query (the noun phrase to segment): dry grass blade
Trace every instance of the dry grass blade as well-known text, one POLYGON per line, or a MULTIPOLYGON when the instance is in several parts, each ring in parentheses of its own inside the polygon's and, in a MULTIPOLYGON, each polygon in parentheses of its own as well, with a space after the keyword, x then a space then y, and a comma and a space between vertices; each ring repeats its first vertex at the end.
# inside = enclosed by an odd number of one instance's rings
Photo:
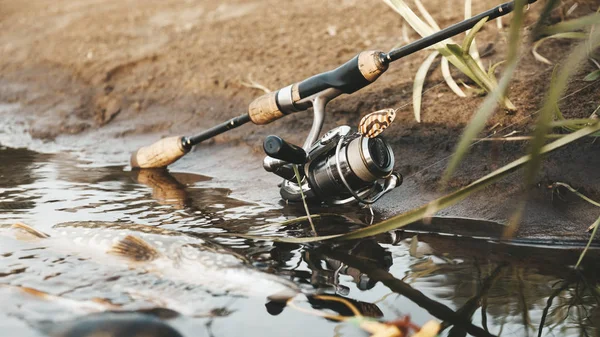
POLYGON ((571 127, 580 126, 579 128, 573 129, 568 129, 566 130, 572 131, 576 131, 583 127, 590 125, 597 122, 597 120, 593 118, 573 119, 566 119, 562 119, 557 121, 553 121, 550 125, 552 126, 550 127, 567 127, 567 128, 571 127))
POLYGON ((561 186, 567 189, 582 199, 595 206, 600 207, 600 203, 593 200, 578 191, 569 185, 564 183, 559 182, 555 182, 554 184, 553 182, 552 188, 556 188, 557 186, 561 186))
MULTIPOLYGON (((386 4, 403 17, 406 22, 421 36, 427 36, 432 34, 436 31, 433 29, 423 21, 401 0, 383 0, 386 4)), ((443 47, 443 44, 439 43, 433 46, 437 48, 443 47)))
MULTIPOLYGON (((513 137, 493 137, 479 138, 475 139, 478 141, 493 142, 502 142, 523 141, 528 141, 532 139, 534 137, 530 136, 517 136, 513 137)), ((564 135, 558 134, 551 134, 547 135, 548 140, 549 139, 555 139, 560 138, 564 135)))
POLYGON ((414 0, 415 4, 416 4, 417 8, 421 14, 425 19, 429 25, 437 31, 439 31, 441 27, 439 27, 434 19, 426 9, 420 0, 414 0))
POLYGON ((445 81, 450 88, 457 96, 462 97, 466 97, 466 94, 464 92, 458 85, 453 78, 450 71, 448 58, 444 57, 443 57, 441 61, 441 69, 443 77, 445 81))
POLYGON ((405 21, 403 21, 402 26, 402 35, 404 42, 408 44, 409 43, 411 42, 409 35, 407 26, 405 21))
POLYGON ((252 79, 251 75, 248 75, 248 80, 249 82, 240 81, 240 83, 241 85, 246 87, 260 90, 266 93, 270 93, 271 91, 270 89, 263 85, 257 82, 252 79))
POLYGON ((587 36, 587 34, 582 32, 567 32, 565 33, 560 33, 553 35, 545 37, 535 42, 532 49, 532 53, 535 59, 539 61, 547 64, 552 65, 553 63, 543 56, 537 52, 537 50, 543 42, 549 39, 585 39, 587 36))
POLYGON ((413 101, 414 115, 417 122, 421 123, 421 118, 420 114, 421 110, 422 92, 427 73, 433 62, 439 53, 440 52, 434 51, 427 58, 421 65, 416 73, 415 78, 413 84, 413 101))
POLYGON ((597 231, 600 226, 600 217, 598 217, 598 219, 589 227, 594 229, 593 230, 589 240, 586 246, 582 252, 576 264, 576 268, 578 268, 589 248, 592 242, 595 237, 597 231))

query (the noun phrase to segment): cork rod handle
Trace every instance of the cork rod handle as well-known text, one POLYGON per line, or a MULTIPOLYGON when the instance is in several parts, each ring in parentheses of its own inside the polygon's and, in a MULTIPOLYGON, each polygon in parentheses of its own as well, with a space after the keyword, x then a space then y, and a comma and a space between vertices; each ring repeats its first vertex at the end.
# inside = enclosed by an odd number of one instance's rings
POLYGON ((141 148, 132 154, 130 161, 132 168, 161 168, 169 165, 176 161, 188 152, 183 146, 183 137, 177 136, 162 139, 148 146, 141 148))

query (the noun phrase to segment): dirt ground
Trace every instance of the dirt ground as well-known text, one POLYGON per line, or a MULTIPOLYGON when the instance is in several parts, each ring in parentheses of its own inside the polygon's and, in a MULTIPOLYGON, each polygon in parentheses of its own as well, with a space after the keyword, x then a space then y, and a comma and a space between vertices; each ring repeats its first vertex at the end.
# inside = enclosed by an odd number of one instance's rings
MULTIPOLYGON (((24 146, 68 139, 69 146, 92 149, 88 144, 114 144, 125 165, 127 153, 135 149, 141 139, 157 139, 166 135, 191 134, 246 112, 248 103, 263 92, 242 83, 253 81, 273 90, 336 67, 363 50, 388 50, 402 42, 402 19, 381 1, 341 0, 337 1, 311 0, 287 2, 271 0, 242 1, 188 0, 55 0, 0 0, 0 104, 18 105, 18 109, 3 110, 3 133, 20 137, 16 130, 24 130, 33 140, 24 146)), ((352 95, 340 97, 329 105, 325 129, 344 124, 356 125, 362 115, 380 108, 399 107, 396 123, 385 135, 395 148, 397 169, 405 176, 405 185, 382 200, 376 208, 385 217, 419 206, 439 195, 436 185, 461 131, 484 97, 457 98, 443 82, 438 61, 426 81, 421 123, 415 122, 411 104, 413 76, 428 53, 419 52, 391 65, 390 70, 372 85, 352 95)), ((588 138, 548 157, 521 227, 520 235, 587 238, 584 229, 596 219, 598 210, 567 195, 563 201, 546 187, 555 180, 568 183, 596 200, 600 199, 600 143, 588 138)), ((521 64, 510 87, 510 98, 519 111, 511 115, 498 110, 481 136, 521 135, 530 130, 554 67, 534 60, 529 41, 521 50, 521 64)), ((203 166, 199 152, 222 146, 249 146, 254 157, 230 164, 241 169, 250 162, 260 163, 262 139, 268 134, 277 134, 294 143, 302 143, 313 119, 307 111, 262 127, 251 125, 240 127, 198 147, 187 164, 203 166)), ((506 222, 514 208, 523 178, 516 174, 440 214, 506 222)), ((467 184, 525 153, 526 142, 481 142, 475 145, 450 186, 454 188, 467 184)), ((594 65, 586 63, 571 83, 561 106, 566 117, 588 117, 600 102, 600 84, 581 81, 594 65)), ((495 23, 487 24, 477 38, 480 51, 486 53, 483 62, 487 67, 505 58, 507 28, 499 30, 495 23)), ((440 26, 444 27, 463 19, 463 1, 422 0, 440 26)), ((558 63, 574 45, 571 41, 556 40, 545 43, 539 51, 558 63)), ((596 11, 599 1, 580 1, 568 19, 596 11)), ((526 25, 532 26, 545 1, 539 1, 527 12, 526 25)), ((566 0, 553 14, 552 21, 559 21, 575 2, 566 0)), ((494 7, 499 1, 474 1, 473 14, 494 7)), ((417 34, 410 31, 409 37, 416 40, 417 34)), ((457 73, 457 79, 469 80, 457 73)))

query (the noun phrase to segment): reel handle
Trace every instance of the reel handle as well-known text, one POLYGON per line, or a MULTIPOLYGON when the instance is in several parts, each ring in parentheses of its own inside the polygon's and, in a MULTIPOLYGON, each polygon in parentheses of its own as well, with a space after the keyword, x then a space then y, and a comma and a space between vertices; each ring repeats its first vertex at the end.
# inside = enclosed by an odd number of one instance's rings
POLYGON ((271 136, 266 137, 263 144, 263 148, 266 154, 270 157, 294 164, 304 164, 307 159, 307 155, 304 149, 298 146, 289 143, 284 140, 280 137, 273 135, 269 135, 271 136))

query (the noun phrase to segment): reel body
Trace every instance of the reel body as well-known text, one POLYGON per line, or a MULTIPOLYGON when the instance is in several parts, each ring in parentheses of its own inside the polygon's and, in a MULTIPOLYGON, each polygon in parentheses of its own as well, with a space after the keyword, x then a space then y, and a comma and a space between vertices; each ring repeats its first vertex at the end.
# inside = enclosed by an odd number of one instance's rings
MULTIPOLYGON (((393 170, 395 161, 392 149, 380 134, 383 128, 373 137, 372 131, 369 138, 366 134, 353 131, 351 127, 344 125, 331 130, 318 138, 322 126, 325 107, 328 100, 340 94, 326 90, 312 98, 315 115, 312 128, 303 148, 288 143, 277 136, 269 136, 265 139, 263 147, 267 155, 263 163, 265 169, 276 174, 284 179, 280 186, 280 194, 285 201, 297 202, 302 200, 302 194, 309 200, 334 205, 353 203, 371 204, 402 183, 402 176, 393 170), (298 165, 301 182, 299 185, 292 165, 298 165)), ((365 116, 382 114, 383 110, 365 116)))

